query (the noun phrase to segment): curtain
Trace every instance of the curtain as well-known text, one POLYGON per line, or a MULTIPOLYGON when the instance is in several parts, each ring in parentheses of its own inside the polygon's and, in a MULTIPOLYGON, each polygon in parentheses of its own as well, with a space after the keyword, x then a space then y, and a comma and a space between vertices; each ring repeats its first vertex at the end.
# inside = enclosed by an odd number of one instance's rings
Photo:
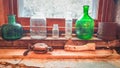
POLYGON ((115 17, 116 13, 115 15, 116 11, 116 5, 115 7, 116 3, 116 0, 100 0, 99 4, 98 17, 98 21, 101 22, 114 22, 115 21, 115 17))

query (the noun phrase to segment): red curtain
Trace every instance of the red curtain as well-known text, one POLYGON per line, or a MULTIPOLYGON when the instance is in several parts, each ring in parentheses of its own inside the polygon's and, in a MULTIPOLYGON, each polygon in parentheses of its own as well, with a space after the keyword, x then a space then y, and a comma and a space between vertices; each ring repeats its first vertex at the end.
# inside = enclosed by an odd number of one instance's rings
POLYGON ((4 22, 4 12, 3 8, 4 10, 3 5, 3 0, 0 0, 0 27, 3 23, 4 25, 5 20, 4 22))
POLYGON ((98 17, 98 21, 101 22, 114 22, 115 20, 115 12, 116 8, 115 5, 115 1, 113 0, 100 0, 99 4, 98 17))

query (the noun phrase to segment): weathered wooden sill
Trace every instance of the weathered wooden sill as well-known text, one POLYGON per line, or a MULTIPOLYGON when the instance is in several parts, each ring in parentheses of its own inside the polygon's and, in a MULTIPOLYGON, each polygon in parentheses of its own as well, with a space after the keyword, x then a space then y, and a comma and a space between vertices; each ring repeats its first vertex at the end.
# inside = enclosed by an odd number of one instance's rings
MULTIPOLYGON (((94 51, 90 51, 74 52, 66 51, 63 49, 65 44, 68 40, 62 37, 58 39, 54 39, 50 37, 49 37, 46 39, 42 40, 32 39, 29 37, 24 37, 18 40, 13 41, 9 41, 3 40, 1 37, 0 42, 0 59, 5 59, 3 58, 7 59, 12 58, 10 59, 19 58, 26 58, 41 59, 73 59, 88 58, 86 59, 93 58, 106 58, 110 59, 114 57, 115 58, 116 56, 116 58, 120 57, 116 52, 112 54, 110 52, 109 54, 109 49, 107 50, 103 50, 103 52, 99 52, 102 50, 97 50, 97 49, 94 51), (46 54, 35 54, 32 50, 27 56, 23 56, 24 51, 25 51, 29 44, 34 45, 36 43, 46 43, 48 45, 53 47, 54 48, 53 52, 49 52, 46 54)), ((80 40, 76 38, 72 38, 72 41, 77 45, 81 45, 91 42, 96 43, 96 47, 107 47, 108 45, 108 43, 100 39, 93 37, 95 38, 93 38, 90 40, 80 40)), ((113 45, 116 46, 118 45, 113 45)))
MULTIPOLYGON (((59 41, 64 40, 69 40, 64 37, 61 37, 57 39, 55 39, 51 37, 48 37, 45 39, 42 40, 61 40, 59 41)), ((27 36, 20 39, 21 40, 40 40, 38 39, 31 39, 31 37, 27 36)), ((89 40, 102 40, 98 38, 96 38, 98 37, 94 37, 91 39, 89 40)), ((73 37, 70 39, 75 40, 81 40, 77 38, 77 37, 73 37)), ((85 40, 84 39, 84 41, 85 41, 85 40)))
POLYGON ((97 59, 95 58, 104 59, 116 59, 120 58, 120 57, 119 53, 118 55, 114 50, 112 54, 111 50, 101 50, 89 51, 75 52, 66 51, 62 49, 55 49, 54 51, 46 53, 47 54, 35 54, 33 51, 29 52, 30 53, 26 56, 23 56, 23 54, 26 49, 0 49, 0 59, 22 59, 20 58, 29 59, 97 59))
MULTIPOLYGON (((56 48, 63 49, 65 44, 68 40, 63 37, 62 37, 58 39, 53 39, 52 37, 48 37, 45 39, 44 40, 32 39, 28 36, 24 37, 18 40, 13 41, 9 41, 3 40, 4 39, 0 38, 0 48, 12 48, 23 49, 28 48, 29 43, 30 45, 34 45, 36 43, 44 43, 48 45, 49 46, 53 46, 51 47, 56 48)), ((83 45, 87 43, 90 43, 91 42, 96 44, 96 47, 109 47, 107 46, 111 47, 108 45, 108 42, 102 40, 95 37, 94 37, 90 40, 79 40, 78 38, 74 37, 73 36, 72 40, 75 44, 76 45, 83 45)), ((119 46, 119 45, 118 41, 116 45, 116 41, 115 44, 111 45, 111 46, 115 47, 119 46)), ((114 41, 109 41, 112 43, 113 42, 114 44, 114 41)))

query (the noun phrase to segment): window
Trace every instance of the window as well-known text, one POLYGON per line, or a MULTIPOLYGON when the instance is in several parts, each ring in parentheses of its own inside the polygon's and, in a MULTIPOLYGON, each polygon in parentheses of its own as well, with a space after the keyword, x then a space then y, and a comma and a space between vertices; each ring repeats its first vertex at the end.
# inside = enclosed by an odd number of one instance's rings
POLYGON ((65 17, 67 13, 68 12, 73 13, 71 14, 72 18, 79 18, 83 13, 83 8, 82 6, 87 4, 88 5, 90 6, 89 10, 89 14, 93 17, 95 18, 97 14, 98 4, 98 0, 18 0, 18 8, 19 8, 18 12, 18 16, 21 17, 29 17, 33 15, 34 15, 39 12, 44 13, 45 17, 48 18, 65 18, 65 17))
MULTIPOLYGON (((95 20, 95 24, 96 24, 102 21, 108 22, 109 21, 114 21, 115 15, 114 17, 115 13, 116 12, 114 12, 116 4, 113 2, 118 0, 89 0, 93 2, 92 6, 93 5, 94 5, 93 8, 94 8, 90 14, 94 16, 96 15, 97 16, 95 20), (99 6, 98 7, 98 8, 95 7, 99 6), (97 3, 98 1, 98 5, 97 3), (98 10, 98 14, 97 12, 98 10), (104 10, 101 10, 102 9, 104 10)), ((14 14, 16 14, 17 22, 18 20, 20 24, 21 23, 24 28, 28 28, 25 26, 29 26, 29 19, 30 21, 29 17, 22 16, 23 10, 22 12, 23 8, 21 8, 25 5, 21 2, 25 0, 13 0, 14 1, 13 5, 14 9, 14 14)), ((3 6, 0 6, 0 18, 1 16, 0 25, 1 24, 3 24, 7 22, 7 16, 10 12, 10 8, 9 8, 11 4, 10 2, 11 0, 0 0, 0 4, 3 6), (6 22, 2 22, 1 20, 4 20, 6 22), (1 11, 2 10, 4 11, 1 11)), ((7 46, 6 47, 14 48, 14 46, 18 46, 15 48, 25 48, 23 47, 27 48, 28 45, 22 46, 26 43, 28 43, 28 42, 28 39, 27 42, 23 43, 20 42, 22 41, 17 41, 21 43, 15 44, 14 45, 13 47, 13 41, 12 43, 11 42, 6 42, 8 44, 6 44, 7 46), (11 46, 10 47, 10 43, 11 43, 11 46), (19 46, 17 45, 19 44, 19 46)), ((60 21, 61 20, 47 19, 49 24, 47 25, 51 25, 51 23, 58 22, 59 24, 63 24, 64 20, 60 21)), ((55 45, 55 46, 59 48, 59 45, 55 45)), ((29 42, 34 43, 31 41, 31 40, 29 42)), ((36 0, 32 0, 30 1, 34 1, 36 0)), ((84 0, 85 2, 87 0, 84 0)), ((32 40, 33 42, 35 40, 32 40)), ((58 43, 57 40, 56 43, 58 43)), ((78 1, 83 1, 81 0, 78 1)), ((4 49, 4 44, 3 47, 4 49)), ((65 1, 67 0, 63 0, 65 1)), ((59 43, 61 43, 60 41, 59 43)), ((97 25, 96 26, 97 28, 97 25)), ((35 41, 36 43, 36 40, 35 41)))
MULTIPOLYGON (((103 21, 105 22, 110 21, 114 21, 115 19, 115 13, 114 15, 115 5, 116 5, 115 2, 117 0, 88 0, 92 2, 91 5, 92 3, 91 7, 92 6, 90 11, 89 13, 91 14, 95 21, 95 27, 97 27, 99 22, 103 21)), ((24 15, 27 15, 22 12, 24 12, 23 8, 25 4, 22 2, 27 1, 38 1, 36 0, 1 0, 3 1, 3 5, 4 13, 0 13, 5 16, 3 16, 5 20, 6 23, 7 21, 7 16, 10 12, 10 9, 9 8, 11 4, 10 1, 13 1, 13 9, 14 7, 13 11, 15 15, 16 14, 17 21, 19 21, 22 25, 23 27, 31 25, 29 24, 30 20, 29 16, 31 15, 27 16, 24 15)), ((60 24, 60 26, 64 26, 65 25, 64 22, 64 18, 60 19, 62 18, 57 18, 57 21, 55 18, 51 18, 47 17, 47 20, 48 24, 46 25, 53 25, 51 24, 56 22, 60 24)), ((87 0, 78 0, 80 1, 87 2, 87 0)), ((80 14, 82 13, 80 13, 77 15, 80 17, 82 15, 78 15, 80 14)), ((83 9, 81 9, 79 10, 82 12, 81 10, 83 9)), ((30 27, 26 27, 27 29, 30 27)), ((75 21, 74 19, 73 24, 75 21)), ((72 15, 75 16, 75 14, 72 15)), ((46 0, 41 0, 44 1, 46 0)), ((72 0, 75 1, 77 0, 72 0)), ((50 1, 52 0, 48 0, 50 1)), ((64 0, 66 1, 68 0, 64 0)), ((33 5, 35 5, 34 3, 33 5)), ((82 6, 80 7, 82 8, 82 6)), ((53 16, 55 16, 54 14, 53 16)), ((58 15, 59 17, 59 14, 58 15)))

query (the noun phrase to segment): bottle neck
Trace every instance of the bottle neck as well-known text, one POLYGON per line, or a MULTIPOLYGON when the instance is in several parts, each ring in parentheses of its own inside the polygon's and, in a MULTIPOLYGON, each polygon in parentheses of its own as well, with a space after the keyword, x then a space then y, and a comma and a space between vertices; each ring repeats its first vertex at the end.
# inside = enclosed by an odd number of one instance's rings
POLYGON ((15 15, 8 15, 8 24, 15 24, 16 22, 15 15))
POLYGON ((84 15, 88 15, 89 6, 88 5, 84 5, 83 8, 84 15))

